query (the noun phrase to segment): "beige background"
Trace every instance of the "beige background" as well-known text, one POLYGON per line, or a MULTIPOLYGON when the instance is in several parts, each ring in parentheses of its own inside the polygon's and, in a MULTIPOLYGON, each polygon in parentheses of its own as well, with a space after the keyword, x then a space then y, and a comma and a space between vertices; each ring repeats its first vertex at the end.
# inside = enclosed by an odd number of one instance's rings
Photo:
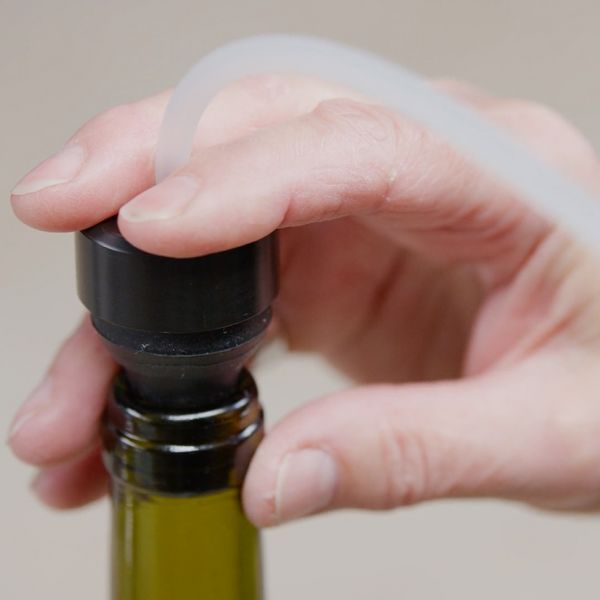
MULTIPOLYGON (((11 185, 29 168, 59 147, 75 127, 98 111, 116 103, 131 100, 173 84, 202 53, 234 37, 265 31, 299 31, 327 35, 375 50, 432 76, 447 75, 468 79, 501 94, 531 97, 553 105, 574 120, 599 146, 600 140, 600 80, 598 73, 600 3, 595 0, 330 0, 221 2, 172 0, 55 0, 51 1, 0 0, 0 193, 7 201, 11 185)), ((490 502, 445 502, 381 515, 344 512, 266 532, 267 587, 270 599, 481 599, 582 599, 599 597, 598 556, 600 541, 600 519, 543 515, 519 506, 490 502)), ((106 598, 107 503, 67 514, 51 513, 37 504, 26 491, 31 470, 17 463, 4 448, 0 450, 0 599, 91 600, 106 598)), ((71 236, 36 233, 18 225, 5 201, 0 206, 0 286, 0 360, 3 392, 0 404, 0 425, 6 427, 14 410, 38 378, 64 333, 73 326, 80 312, 73 285, 71 236)), ((258 371, 263 397, 272 420, 305 399, 344 384, 312 357, 287 357, 258 371)))

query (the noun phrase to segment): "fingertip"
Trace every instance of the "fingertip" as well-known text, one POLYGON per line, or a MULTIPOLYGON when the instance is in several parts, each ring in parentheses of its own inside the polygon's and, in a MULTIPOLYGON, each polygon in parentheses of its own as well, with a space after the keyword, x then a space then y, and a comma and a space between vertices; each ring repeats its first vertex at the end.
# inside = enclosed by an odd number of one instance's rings
POLYGON ((71 184, 55 184, 51 189, 47 189, 22 195, 11 195, 10 199, 13 212, 20 221, 31 227, 42 231, 60 233, 83 230, 110 216, 112 208, 98 207, 97 196, 79 188, 75 183, 71 184))
POLYGON ((86 452, 97 442, 100 417, 111 380, 116 367, 107 351, 102 345, 88 318, 86 318, 76 331, 63 345, 41 385, 37 387, 18 412, 12 426, 8 442, 15 455, 25 462, 39 466, 57 464, 86 452))
POLYGON ((137 222, 128 219, 120 213, 118 217, 118 227, 120 232, 130 244, 143 251, 152 254, 172 258, 189 258, 201 256, 220 250, 221 249, 201 240, 197 232, 186 232, 183 223, 180 228, 177 223, 169 223, 158 221, 137 222))
MULTIPOLYGON (((11 193, 10 200, 12 209, 16 217, 25 224, 42 231, 57 232, 71 231, 83 228, 87 221, 86 214, 89 210, 89 202, 82 202, 87 198, 81 197, 81 191, 78 187, 77 182, 50 176, 39 180, 35 173, 41 168, 44 172, 44 162, 28 174, 14 189, 11 193)), ((53 162, 53 158, 45 162, 53 162)))
POLYGON ((259 218, 250 208, 242 206, 244 200, 231 194, 223 194, 220 190, 200 185, 190 175, 177 175, 138 196, 120 209, 118 220, 119 231, 133 246, 150 253, 175 258, 191 258, 227 250, 253 242, 269 234, 277 228, 278 221, 270 215, 267 219, 259 218))
POLYGON ((39 472, 31 483, 31 490, 44 504, 53 509, 62 510, 76 508, 87 504, 105 495, 108 484, 108 476, 101 459, 100 453, 98 448, 86 456, 76 461, 47 468, 39 472))
POLYGON ((40 466, 45 463, 44 443, 40 450, 39 443, 39 414, 43 416, 44 410, 51 404, 54 393, 54 382, 52 377, 46 376, 42 382, 37 386, 16 414, 11 424, 7 442, 16 457, 29 464, 40 466))
POLYGON ((139 102, 115 107, 95 117, 83 126, 62 149, 30 171, 15 187, 11 195, 11 205, 17 218, 36 229, 55 232, 73 231, 87 228, 117 213, 121 205, 153 183, 152 154, 161 118, 167 98, 165 93, 139 102))
POLYGON ((175 175, 152 187, 133 198, 119 209, 118 224, 120 232, 131 244, 149 253, 178 258, 183 258, 210 252, 212 248, 201 242, 198 230, 202 230, 202 223, 195 230, 191 225, 185 213, 190 204, 195 200, 199 190, 199 181, 191 175, 175 175))
POLYGON ((17 458, 28 464, 39 467, 44 467, 53 465, 80 455, 86 452, 97 443, 98 435, 98 425, 95 418, 90 418, 81 423, 76 423, 77 419, 66 413, 62 407, 49 409, 45 407, 25 416, 25 422, 11 437, 9 443, 11 449, 17 458))
POLYGON ((69 210, 71 204, 68 192, 73 182, 77 182, 80 172, 84 169, 88 156, 87 149, 83 145, 76 143, 70 143, 58 152, 38 165, 17 183, 11 193, 11 203, 14 211, 18 218, 31 226, 48 230, 59 230, 68 226, 67 222, 55 223, 56 203, 52 198, 58 193, 60 197, 62 208, 66 208, 66 221, 79 211, 69 210))
POLYGON ((140 168, 132 167, 128 173, 121 167, 110 168, 107 157, 95 156, 92 164, 84 166, 81 173, 72 181, 56 183, 46 188, 23 194, 12 194, 10 200, 12 209, 16 217, 28 226, 42 231, 55 232, 69 232, 82 230, 92 226, 105 219, 116 214, 123 202, 141 191, 150 184, 149 178, 141 175, 140 168), (106 197, 106 182, 110 178, 120 181, 120 187, 110 198, 106 197))
POLYGON ((281 459, 272 473, 259 466, 254 473, 249 473, 243 495, 244 508, 250 521, 259 527, 266 527, 280 524, 319 513, 331 508, 338 486, 340 469, 333 457, 324 449, 307 447, 289 452, 281 459))
MULTIPOLYGON (((332 508, 339 488, 341 469, 336 457, 327 447, 327 439, 317 432, 315 425, 326 415, 328 399, 314 401, 291 413, 269 433, 259 447, 251 463, 245 480, 242 497, 245 512, 250 521, 259 527, 269 527, 318 513, 332 508)), ((329 436, 336 436, 335 420, 329 436)))

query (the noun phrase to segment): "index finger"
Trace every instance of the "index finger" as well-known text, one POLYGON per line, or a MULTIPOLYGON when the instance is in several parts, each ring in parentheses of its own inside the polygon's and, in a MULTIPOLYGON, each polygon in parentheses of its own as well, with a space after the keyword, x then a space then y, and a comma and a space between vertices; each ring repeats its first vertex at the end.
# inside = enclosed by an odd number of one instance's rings
MULTIPOLYGON (((113 108, 92 119, 73 135, 62 150, 36 167, 17 184, 12 193, 11 202, 16 216, 30 226, 47 231, 69 231, 83 229, 116 214, 124 203, 154 184, 153 154, 163 113, 170 95, 166 92, 137 102, 113 108)), ((207 109, 198 127, 196 149, 230 141, 261 127, 279 122, 310 111, 323 99, 353 94, 331 84, 304 77, 267 75, 246 78, 232 84, 219 93, 207 109)))

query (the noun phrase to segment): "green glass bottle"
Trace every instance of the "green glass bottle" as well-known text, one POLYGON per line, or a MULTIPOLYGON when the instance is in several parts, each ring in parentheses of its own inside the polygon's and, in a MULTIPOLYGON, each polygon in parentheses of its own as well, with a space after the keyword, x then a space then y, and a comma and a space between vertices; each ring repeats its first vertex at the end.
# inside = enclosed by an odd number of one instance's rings
POLYGON ((237 490, 229 490, 198 496, 169 496, 145 493, 118 482, 113 487, 114 512, 112 597, 121 600, 149 600, 217 598, 225 600, 257 600, 261 598, 260 561, 258 534, 245 518, 240 510, 237 490))
POLYGON ((262 596, 260 545, 258 532, 245 518, 240 505, 240 487, 248 461, 262 435, 262 416, 250 375, 243 372, 244 390, 228 405, 192 413, 161 413, 136 403, 123 377, 117 380, 105 421, 105 461, 112 474, 113 530, 112 551, 112 596, 114 600, 193 600, 207 598, 222 600, 260 600, 262 596))
POLYGON ((94 326, 121 369, 110 393, 103 426, 104 460, 112 479, 113 524, 112 559, 112 600, 260 600, 262 596, 260 541, 258 531, 246 520, 241 507, 240 491, 248 465, 263 434, 263 417, 254 381, 244 366, 257 347, 271 319, 271 304, 277 289, 275 239, 271 236, 242 247, 199 258, 175 259, 147 254, 128 244, 120 234, 114 217, 76 235, 78 290, 80 298, 91 313, 94 326))

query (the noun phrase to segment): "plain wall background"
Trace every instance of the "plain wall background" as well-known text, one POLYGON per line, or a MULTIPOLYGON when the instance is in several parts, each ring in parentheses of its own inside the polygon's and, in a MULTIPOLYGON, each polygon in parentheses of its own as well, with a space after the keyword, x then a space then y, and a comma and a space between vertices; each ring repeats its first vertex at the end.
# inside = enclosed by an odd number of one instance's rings
MULTIPOLYGON (((14 182, 37 162, 58 149, 77 126, 102 109, 149 94, 175 83, 203 53, 233 38, 258 32, 285 31, 326 35, 377 51, 431 76, 449 76, 470 80, 498 94, 536 98, 562 111, 590 136, 597 148, 600 143, 600 80, 598 73, 600 3, 593 0, 302 0, 229 2, 177 0, 56 0, 52 1, 0 0, 0 192, 5 200, 0 206, 0 361, 2 389, 0 424, 5 429, 15 409, 38 379, 63 335, 74 325, 81 311, 75 296, 71 236, 33 232, 16 222, 7 203, 14 182)), ((269 599, 441 599, 590 599, 599 597, 598 558, 600 522, 597 518, 541 514, 522 507, 492 501, 444 502, 380 515, 352 512, 323 516, 265 533, 267 587, 269 599)), ((27 492, 31 471, 16 461, 4 447, 0 452, 0 595, 1 599, 99 600, 107 597, 107 501, 82 510, 59 514, 41 507, 27 492)), ((288 356, 258 370, 262 396, 271 421, 304 400, 346 384, 314 357, 288 356)))

